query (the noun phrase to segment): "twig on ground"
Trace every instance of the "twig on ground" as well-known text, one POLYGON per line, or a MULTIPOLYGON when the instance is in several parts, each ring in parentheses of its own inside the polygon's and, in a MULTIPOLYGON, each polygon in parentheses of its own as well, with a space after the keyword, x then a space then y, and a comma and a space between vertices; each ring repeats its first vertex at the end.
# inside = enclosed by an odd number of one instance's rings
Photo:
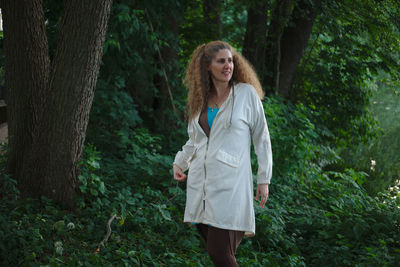
POLYGON ((111 228, 111 224, 114 219, 122 219, 116 215, 118 214, 113 214, 115 215, 111 216, 107 223, 107 232, 105 236, 101 242, 99 244, 95 252, 96 253, 98 253, 100 251, 100 247, 105 244, 108 240, 110 236, 112 231, 111 228))

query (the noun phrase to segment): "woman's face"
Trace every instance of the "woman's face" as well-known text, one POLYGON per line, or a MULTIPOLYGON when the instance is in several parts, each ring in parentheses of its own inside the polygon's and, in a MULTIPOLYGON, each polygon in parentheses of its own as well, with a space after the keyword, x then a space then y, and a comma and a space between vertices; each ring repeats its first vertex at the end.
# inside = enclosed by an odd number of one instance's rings
POLYGON ((212 60, 208 69, 210 72, 212 77, 215 82, 220 82, 222 83, 229 82, 233 74, 234 65, 233 62, 233 57, 231 51, 227 49, 222 49, 217 52, 212 60))

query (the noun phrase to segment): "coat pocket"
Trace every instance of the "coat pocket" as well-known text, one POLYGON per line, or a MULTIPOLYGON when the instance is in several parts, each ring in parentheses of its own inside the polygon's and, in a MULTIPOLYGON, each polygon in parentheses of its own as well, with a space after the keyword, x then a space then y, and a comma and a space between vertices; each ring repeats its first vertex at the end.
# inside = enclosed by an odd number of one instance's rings
POLYGON ((232 155, 222 150, 220 150, 217 152, 216 159, 230 166, 235 168, 239 166, 240 162, 240 160, 239 158, 232 155))

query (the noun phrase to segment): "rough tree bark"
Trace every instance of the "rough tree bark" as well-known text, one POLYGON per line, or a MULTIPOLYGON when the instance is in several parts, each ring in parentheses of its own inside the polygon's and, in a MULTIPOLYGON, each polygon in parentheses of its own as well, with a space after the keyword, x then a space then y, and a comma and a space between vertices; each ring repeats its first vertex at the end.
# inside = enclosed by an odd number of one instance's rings
POLYGON ((309 39, 316 16, 316 12, 310 4, 309 1, 300 0, 294 8, 292 16, 292 22, 289 26, 285 28, 280 42, 281 52, 282 50, 279 67, 279 75, 278 94, 286 98, 291 98, 291 90, 293 81, 297 71, 297 68, 303 55, 309 39))
POLYGON ((265 73, 265 57, 266 41, 267 31, 268 9, 268 5, 266 1, 258 1, 255 3, 250 3, 247 9, 247 20, 246 31, 243 46, 243 54, 252 64, 255 68, 259 76, 262 84, 265 73))
POLYGON ((30 157, 32 144, 38 141, 40 133, 38 125, 43 112, 44 100, 46 96, 49 77, 50 63, 48 53, 48 46, 45 28, 45 23, 41 0, 25 1, 2 1, 4 36, 5 66, 5 73, 7 100, 8 106, 7 112, 9 132, 9 141, 8 170, 18 180, 21 191, 25 192, 26 190, 39 191, 41 186, 40 181, 29 183, 30 177, 17 175, 26 168, 27 161, 25 159, 30 157))
POLYGON ((112 0, 93 0, 89 1, 71 0, 64 2, 64 9, 58 43, 53 62, 50 62, 45 27, 42 0, 25 1, 21 0, 3 1, 4 29, 4 42, 6 61, 6 84, 8 99, 9 136, 9 147, 8 170, 17 180, 22 196, 38 197, 43 195, 72 208, 76 188, 78 169, 77 162, 81 157, 89 115, 101 59, 103 46, 112 0))

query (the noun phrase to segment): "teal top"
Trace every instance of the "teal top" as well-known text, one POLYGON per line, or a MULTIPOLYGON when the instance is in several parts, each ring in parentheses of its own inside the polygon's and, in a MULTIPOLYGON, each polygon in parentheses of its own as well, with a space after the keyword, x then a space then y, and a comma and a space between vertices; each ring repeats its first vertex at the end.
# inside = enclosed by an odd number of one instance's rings
POLYGON ((207 107, 207 119, 210 130, 212 125, 212 124, 219 110, 219 108, 213 108, 207 107))

